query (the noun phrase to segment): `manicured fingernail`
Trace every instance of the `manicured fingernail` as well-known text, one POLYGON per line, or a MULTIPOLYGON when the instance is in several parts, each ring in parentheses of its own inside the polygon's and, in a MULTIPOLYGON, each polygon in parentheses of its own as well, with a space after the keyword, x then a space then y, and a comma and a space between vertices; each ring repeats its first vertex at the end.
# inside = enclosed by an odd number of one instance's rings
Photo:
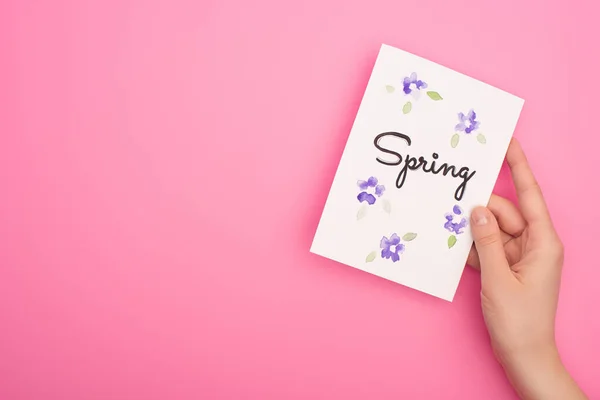
POLYGON ((483 208, 478 208, 473 211, 472 219, 475 225, 479 225, 479 226, 487 224, 488 220, 487 217, 487 213, 485 209, 483 208))

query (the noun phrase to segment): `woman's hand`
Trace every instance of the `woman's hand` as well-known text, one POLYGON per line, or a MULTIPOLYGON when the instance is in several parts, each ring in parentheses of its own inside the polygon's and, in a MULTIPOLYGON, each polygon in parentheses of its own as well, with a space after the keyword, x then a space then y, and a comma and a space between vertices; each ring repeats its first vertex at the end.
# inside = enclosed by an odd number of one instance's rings
POLYGON ((520 210, 508 200, 493 195, 487 208, 481 207, 474 209, 471 216, 471 227, 475 243, 467 263, 481 270, 482 288, 481 292, 482 310, 495 354, 507 373, 509 379, 521 397, 527 399, 586 399, 584 395, 562 366, 555 343, 554 329, 563 260, 563 246, 554 228, 542 194, 519 143, 514 139, 508 148, 507 159, 516 189, 520 210))

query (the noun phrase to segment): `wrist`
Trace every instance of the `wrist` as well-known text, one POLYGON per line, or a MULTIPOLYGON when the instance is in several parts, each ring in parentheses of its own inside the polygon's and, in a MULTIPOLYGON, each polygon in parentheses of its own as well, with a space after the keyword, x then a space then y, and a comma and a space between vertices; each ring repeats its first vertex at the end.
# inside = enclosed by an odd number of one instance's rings
POLYGON ((507 352, 501 352, 498 358, 503 367, 508 373, 514 370, 526 369, 542 370, 551 368, 556 368, 562 365, 557 347, 554 341, 540 342, 533 344, 529 344, 519 348, 515 348, 507 352))
POLYGON ((508 378, 521 399, 558 399, 571 398, 575 399, 584 398, 561 361, 557 347, 553 342, 543 345, 533 346, 526 350, 516 352, 499 358, 508 378))
POLYGON ((555 343, 537 343, 535 344, 513 349, 509 352, 504 352, 500 354, 498 358, 510 382, 522 399, 535 398, 540 398, 540 391, 551 381, 555 379, 556 375, 560 375, 562 364, 555 343))

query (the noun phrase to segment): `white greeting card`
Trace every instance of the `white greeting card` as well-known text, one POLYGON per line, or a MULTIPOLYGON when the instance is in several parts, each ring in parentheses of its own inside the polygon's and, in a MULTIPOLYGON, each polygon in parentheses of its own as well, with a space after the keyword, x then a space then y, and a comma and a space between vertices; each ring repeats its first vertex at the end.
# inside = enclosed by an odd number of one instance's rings
POLYGON ((472 242, 468 216, 474 207, 488 202, 524 102, 520 98, 432 62, 390 46, 382 45, 337 171, 311 248, 312 252, 449 301, 454 297, 472 242))

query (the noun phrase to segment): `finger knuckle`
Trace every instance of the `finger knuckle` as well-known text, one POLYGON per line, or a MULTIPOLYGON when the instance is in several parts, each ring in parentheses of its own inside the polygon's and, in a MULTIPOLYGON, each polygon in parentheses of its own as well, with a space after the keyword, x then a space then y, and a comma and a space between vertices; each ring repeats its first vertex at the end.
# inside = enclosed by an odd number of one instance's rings
POLYGON ((531 191, 536 192, 542 192, 541 187, 538 182, 535 178, 532 178, 532 180, 528 188, 525 189, 531 191))
POLYGON ((553 253, 557 258, 562 259, 564 258, 564 251, 565 253, 564 245, 560 239, 557 239, 554 245, 553 246, 553 253))
POLYGON ((493 245, 499 242, 500 239, 498 234, 494 232, 494 233, 487 234, 482 236, 476 241, 478 245, 483 246, 488 246, 493 245))
POLYGON ((564 259, 564 255, 565 251, 564 246, 561 240, 557 237, 550 237, 544 245, 543 250, 546 256, 552 259, 561 261, 564 259))

